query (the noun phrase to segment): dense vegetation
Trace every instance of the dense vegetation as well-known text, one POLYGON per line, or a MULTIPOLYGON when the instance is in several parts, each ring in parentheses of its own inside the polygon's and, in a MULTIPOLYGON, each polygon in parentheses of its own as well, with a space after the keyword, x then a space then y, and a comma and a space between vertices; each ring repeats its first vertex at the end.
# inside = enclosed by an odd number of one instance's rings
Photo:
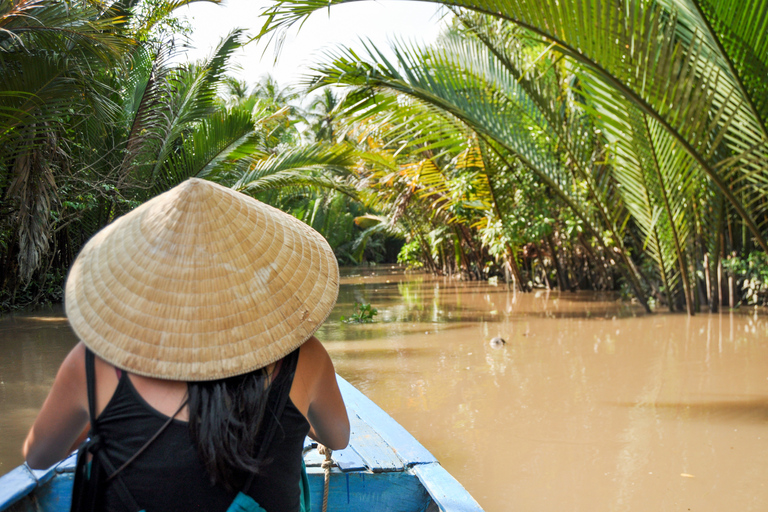
MULTIPOLYGON (((740 3, 699 0, 541 0, 442 0, 454 17, 453 29, 432 48, 396 43, 392 60, 372 45, 365 56, 342 50, 329 54, 308 86, 346 85, 349 96, 347 116, 370 127, 389 162, 369 174, 394 218, 407 210, 409 249, 434 270, 463 266, 466 273, 484 274, 488 261, 505 264, 522 290, 539 281, 547 286, 555 280, 560 289, 616 287, 616 276, 626 290, 647 307, 653 302, 693 313, 702 306, 735 305, 741 300, 765 302, 768 220, 768 3, 764 0, 740 3)), ((274 3, 263 31, 271 34, 328 5, 326 0, 280 0, 274 3)))
POLYGON ((253 195, 292 212, 327 235, 344 261, 360 260, 365 254, 352 255, 350 233, 356 211, 364 208, 350 199, 356 194, 342 179, 356 161, 349 147, 324 143, 320 103, 303 114, 289 104, 294 97, 268 78, 250 88, 227 75, 229 58, 244 38, 239 30, 225 36, 210 58, 194 64, 174 64, 175 39, 184 28, 173 16, 173 10, 188 2, 155 0, 116 2, 106 9, 99 3, 50 0, 0 1, 0 192, 3 198, 0 210, 0 310, 27 306, 42 300, 60 300, 65 273, 85 241, 111 220, 191 176, 210 179, 253 195), (303 121, 311 127, 303 136, 296 124, 303 121))
MULTIPOLYGON (((243 38, 239 31, 227 35, 210 59, 193 65, 172 64, 174 38, 181 29, 172 12, 185 1, 118 2, 110 6, 54 0, 0 0, 0 258, 3 309, 58 297, 66 270, 86 239, 117 216, 192 175, 215 180, 291 212, 327 236, 341 263, 393 260, 435 272, 470 279, 505 277, 523 292, 537 286, 562 289, 620 289, 646 306, 689 311, 765 301, 768 297, 768 37, 768 2, 748 0, 735 15, 728 2, 624 0, 602 3, 588 0, 480 1, 445 2, 452 25, 432 47, 396 43, 392 59, 371 44, 365 56, 342 48, 328 54, 302 86, 316 94, 314 103, 298 108, 294 94, 268 79, 252 88, 227 76, 228 58, 243 38)), ((327 0, 274 1, 262 33, 265 38, 329 4, 327 0)))

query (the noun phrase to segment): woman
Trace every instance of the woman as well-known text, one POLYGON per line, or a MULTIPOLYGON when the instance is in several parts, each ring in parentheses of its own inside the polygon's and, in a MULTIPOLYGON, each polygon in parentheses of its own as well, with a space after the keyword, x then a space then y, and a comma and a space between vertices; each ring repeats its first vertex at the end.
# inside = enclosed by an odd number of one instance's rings
POLYGON ((88 242, 75 262, 67 280, 65 302, 70 325, 81 340, 64 360, 51 390, 24 444, 24 455, 31 468, 46 468, 65 456, 90 420, 90 471, 81 468, 75 499, 83 509, 144 511, 226 510, 237 497, 270 512, 297 511, 301 504, 302 450, 305 434, 334 450, 348 445, 349 423, 329 355, 312 334, 333 309, 338 292, 338 270, 333 253, 320 235, 292 217, 244 195, 204 180, 190 179, 113 222, 88 242))

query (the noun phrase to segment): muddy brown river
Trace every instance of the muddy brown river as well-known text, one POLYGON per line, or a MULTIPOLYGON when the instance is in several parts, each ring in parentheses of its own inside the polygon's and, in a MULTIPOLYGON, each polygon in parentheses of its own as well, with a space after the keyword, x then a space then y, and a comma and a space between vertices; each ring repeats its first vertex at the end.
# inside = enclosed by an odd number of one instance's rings
MULTIPOLYGON (((592 293, 512 293, 503 284, 469 283, 376 267, 346 270, 337 307, 318 335, 330 352, 339 373, 375 401, 421 441, 489 512, 539 511, 766 511, 768 504, 768 317, 748 309, 714 315, 644 314, 640 308, 611 296, 592 293), (343 324, 339 319, 352 313, 354 301, 370 303, 380 311, 373 324, 343 324), (495 348, 488 341, 499 335, 507 344, 495 348)), ((20 446, 52 382, 58 365, 75 341, 59 308, 0 319, 0 475, 21 463, 20 446)))

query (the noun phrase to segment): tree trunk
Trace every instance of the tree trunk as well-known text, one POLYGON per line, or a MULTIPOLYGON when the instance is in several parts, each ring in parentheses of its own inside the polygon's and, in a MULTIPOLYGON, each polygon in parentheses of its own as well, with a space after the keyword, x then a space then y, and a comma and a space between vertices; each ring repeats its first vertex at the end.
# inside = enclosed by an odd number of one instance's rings
MULTIPOLYGON (((571 278, 572 273, 571 270, 572 257, 569 250, 567 244, 564 244, 559 254, 562 256, 561 261, 561 265, 563 269, 563 273, 564 283, 566 287, 567 291, 573 291, 578 287, 572 283, 571 278)), ((576 276, 575 272, 573 272, 573 276, 576 276)))
POLYGON ((551 290, 551 285, 547 274, 547 270, 542 256, 542 252, 538 246, 536 246, 537 257, 539 261, 542 268, 544 277, 545 285, 547 290, 551 290))
POLYGON ((704 285, 699 278, 696 273, 696 267, 694 261, 691 264, 691 274, 692 276, 696 294, 695 297, 695 311, 700 314, 701 310, 701 305, 706 303, 706 297, 703 289, 704 285))
POLYGON ((712 295, 711 281, 710 268, 710 262, 709 253, 705 253, 703 258, 704 274, 705 283, 706 291, 706 300, 708 305, 711 305, 712 295))
POLYGON ((627 280, 632 288, 636 298, 644 308, 647 313, 653 312, 647 302, 647 299, 642 289, 642 286, 639 280, 640 273, 632 261, 622 249, 614 246, 613 249, 615 254, 616 254, 621 258, 625 265, 616 265, 627 280))
POLYGON ((455 242, 454 247, 460 258, 460 260, 469 279, 472 280, 472 274, 470 264, 464 251, 462 246, 461 239, 457 229, 454 227, 455 242))
POLYGON ((518 265, 517 264, 514 251, 510 245, 506 245, 506 263, 508 267, 511 271, 516 283, 517 289, 525 293, 527 290, 527 285, 523 282, 521 273, 518 265))
MULTIPOLYGON (((730 269, 727 273, 728 287, 728 292, 729 302, 730 308, 735 308, 737 302, 735 286, 735 277, 732 271, 730 269)), ((729 258, 729 259, 736 256, 735 251, 729 258)))
MULTIPOLYGON (((583 234, 579 233, 578 237, 581 244, 583 246, 589 257, 594 263, 595 272, 599 274, 602 283, 600 284, 603 289, 608 285, 609 280, 605 266, 601 257, 598 257, 595 253, 593 249, 585 239, 583 234)), ((597 289, 598 284, 597 279, 593 279, 593 288, 597 289)), ((586 263, 589 269, 589 262, 586 263)))
POLYGON ((556 275, 558 283, 558 287, 560 291, 565 291, 565 283, 563 277, 563 272, 560 263, 551 234, 547 234, 544 238, 549 248, 556 271, 556 275))
POLYGON ((711 294, 710 307, 710 312, 715 313, 719 311, 720 306, 720 302, 718 299, 720 292, 719 284, 717 280, 717 268, 719 264, 719 258, 717 252, 714 251, 715 261, 710 263, 711 294), (713 270, 715 275, 713 276, 711 275, 713 270))
POLYGON ((723 275, 722 259, 720 258, 718 259, 717 270, 718 296, 718 302, 720 306, 727 306, 726 301, 725 303, 726 298, 723 292, 724 288, 723 283, 724 276, 723 275))
POLYGON ((433 274, 438 274, 436 266, 432 257, 430 247, 419 229, 417 227, 416 233, 418 237, 421 248, 428 267, 433 274))
POLYGON ((733 274, 730 272, 728 272, 728 292, 729 302, 730 308, 734 308, 736 304, 735 295, 735 280, 733 274))

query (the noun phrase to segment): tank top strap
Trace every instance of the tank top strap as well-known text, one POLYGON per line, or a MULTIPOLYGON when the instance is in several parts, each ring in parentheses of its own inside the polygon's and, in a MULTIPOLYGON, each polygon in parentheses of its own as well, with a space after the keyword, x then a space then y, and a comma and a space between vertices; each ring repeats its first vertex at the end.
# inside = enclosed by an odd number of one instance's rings
POLYGON ((288 381, 291 385, 295 374, 296 370, 300 352, 300 347, 289 354, 283 358, 280 372, 283 374, 283 379, 288 381))
POLYGON ((86 347, 85 362, 87 393, 90 421, 90 428, 89 437, 78 449, 76 473, 73 489, 72 511, 91 511, 98 507, 100 496, 104 482, 117 475, 116 490, 122 501, 130 512, 141 511, 135 500, 104 451, 96 419, 96 398, 95 357, 93 352, 86 347), (88 468, 87 456, 90 452, 92 459, 88 468))
MULTIPOLYGON (((96 396, 95 359, 95 355, 90 349, 86 347, 85 358, 86 379, 89 414, 92 429, 97 418, 96 411, 96 396)), ((123 380, 126 380, 129 385, 131 385, 127 372, 115 367, 116 375, 118 379, 118 385, 114 393, 118 393, 123 380)))
POLYGON ((274 434, 275 426, 279 427, 282 414, 289 397, 297 365, 300 348, 299 347, 280 361, 280 365, 278 373, 275 379, 270 386, 270 392, 273 396, 272 407, 268 406, 267 413, 271 413, 271 417, 269 422, 269 426, 266 432, 265 440, 270 440, 274 434))
POLYGON ((95 382, 95 358, 94 354, 90 349, 86 347, 85 352, 85 367, 86 373, 87 393, 90 421, 93 428, 94 421, 96 417, 96 405, 95 382))

